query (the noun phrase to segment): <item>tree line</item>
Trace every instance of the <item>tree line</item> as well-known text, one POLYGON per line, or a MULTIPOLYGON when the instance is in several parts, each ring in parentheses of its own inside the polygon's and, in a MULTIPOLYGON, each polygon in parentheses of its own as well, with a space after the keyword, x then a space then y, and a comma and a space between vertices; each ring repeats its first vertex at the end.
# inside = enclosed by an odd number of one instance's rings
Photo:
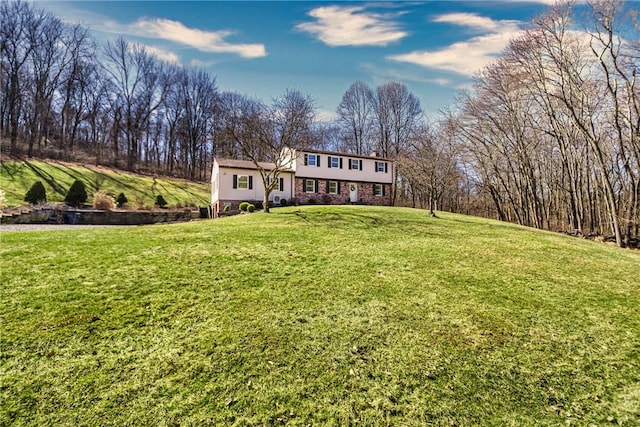
MULTIPOLYGON (((473 89, 460 93, 451 108, 435 119, 426 119, 418 98, 401 82, 388 82, 373 88, 358 80, 346 90, 336 110, 335 121, 318 122, 313 98, 289 88, 270 103, 233 92, 219 92, 215 77, 204 71, 163 61, 142 46, 120 38, 99 45, 84 26, 63 23, 60 19, 23 1, 0 1, 1 92, 0 97, 0 132, 4 151, 20 155, 89 160, 129 170, 207 180, 214 156, 276 162, 282 147, 291 145, 365 155, 373 152, 396 161, 392 199, 394 204, 425 207, 431 211, 446 210, 493 217, 543 229, 564 230, 577 234, 612 234, 620 247, 637 241, 640 221, 640 117, 639 84, 640 41, 637 11, 613 0, 597 1, 579 9, 566 3, 554 7, 531 23, 494 62, 475 75, 473 89)), ((265 185, 277 181, 264 170, 265 185)))
POLYGON ((211 148, 208 144, 215 119, 215 105, 218 94, 214 77, 203 71, 182 67, 159 59, 143 47, 120 38, 100 46, 91 36, 86 26, 65 24, 53 15, 22 1, 2 1, 0 5, 0 45, 2 54, 1 69, 0 126, 3 142, 8 143, 10 153, 69 159, 84 153, 98 163, 109 164, 130 170, 145 170, 182 176, 192 179, 204 179, 211 148))
POLYGON ((637 12, 616 1, 590 3, 587 13, 579 14, 568 4, 560 5, 534 21, 526 32, 512 41, 499 59, 476 76, 474 90, 459 97, 458 110, 448 115, 448 126, 454 134, 460 162, 469 172, 466 178, 473 183, 476 199, 500 219, 539 228, 570 230, 578 234, 612 234, 620 247, 637 240, 640 223, 640 59, 640 31, 637 12))

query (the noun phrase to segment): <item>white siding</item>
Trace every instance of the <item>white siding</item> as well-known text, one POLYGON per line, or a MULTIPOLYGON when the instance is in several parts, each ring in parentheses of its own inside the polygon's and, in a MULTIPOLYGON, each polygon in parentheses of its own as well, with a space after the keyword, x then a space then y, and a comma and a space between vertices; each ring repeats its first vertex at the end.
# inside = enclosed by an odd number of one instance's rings
MULTIPOLYGON (((259 172, 254 169, 247 169, 220 167, 214 161, 214 167, 212 171, 212 205, 219 201, 252 201, 257 200, 262 201, 264 197, 264 186, 259 172), (244 175, 252 177, 252 189, 233 188, 234 175, 239 176, 244 175)), ((289 172, 280 173, 280 177, 283 178, 284 190, 280 192, 277 188, 270 194, 272 200, 275 195, 288 200, 291 199, 293 192, 293 174, 289 172)))
POLYGON ((320 166, 309 166, 305 165, 305 153, 302 153, 296 160, 296 176, 304 178, 313 178, 360 182, 384 183, 389 184, 393 181, 393 162, 378 158, 349 157, 348 155, 331 155, 320 153, 306 153, 319 156, 320 160, 320 166), (342 168, 329 168, 329 157, 337 157, 342 158, 342 168), (350 159, 357 160, 362 163, 362 170, 349 169, 350 159), (375 167, 377 162, 387 163, 386 172, 377 172, 375 167))

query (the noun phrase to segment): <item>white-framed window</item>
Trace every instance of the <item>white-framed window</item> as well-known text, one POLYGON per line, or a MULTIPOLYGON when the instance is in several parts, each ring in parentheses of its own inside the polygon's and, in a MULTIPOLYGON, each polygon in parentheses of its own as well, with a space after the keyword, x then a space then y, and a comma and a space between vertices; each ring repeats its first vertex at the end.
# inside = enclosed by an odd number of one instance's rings
POLYGON ((384 186, 383 184, 374 184, 373 191, 374 196, 383 196, 385 195, 384 186))
POLYGON ((341 168, 342 166, 342 162, 340 157, 337 157, 329 156, 329 159, 328 164, 329 168, 341 168))
POLYGON ((310 193, 316 193, 316 180, 312 179, 305 179, 304 182, 304 188, 305 192, 310 193))
POLYGON ((375 164, 375 168, 376 172, 385 173, 387 172, 387 163, 385 162, 377 162, 376 160, 375 164))
POLYGON ((349 169, 354 170, 362 170, 362 160, 360 159, 349 159, 349 169))
POLYGON ((249 189, 249 190, 253 189, 253 177, 250 175, 235 175, 234 173, 233 178, 233 188, 236 189, 249 189))
POLYGON ((331 194, 338 194, 339 190, 338 182, 336 181, 328 181, 327 185, 328 193, 331 194))
POLYGON ((304 163, 306 166, 319 167, 320 165, 320 155, 316 154, 304 154, 304 163))

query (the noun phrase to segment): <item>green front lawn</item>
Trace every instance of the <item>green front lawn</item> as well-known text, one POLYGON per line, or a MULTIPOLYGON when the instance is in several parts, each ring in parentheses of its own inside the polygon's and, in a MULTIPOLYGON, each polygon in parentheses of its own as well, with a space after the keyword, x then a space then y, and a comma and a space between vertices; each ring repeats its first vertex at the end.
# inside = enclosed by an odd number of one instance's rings
POLYGON ((260 213, 186 224, 69 231, 6 233, 1 234, 1 364, 0 424, 33 425, 426 425, 591 425, 640 424, 640 252, 453 213, 430 219, 424 211, 389 208, 319 206, 279 208, 269 215, 260 213))

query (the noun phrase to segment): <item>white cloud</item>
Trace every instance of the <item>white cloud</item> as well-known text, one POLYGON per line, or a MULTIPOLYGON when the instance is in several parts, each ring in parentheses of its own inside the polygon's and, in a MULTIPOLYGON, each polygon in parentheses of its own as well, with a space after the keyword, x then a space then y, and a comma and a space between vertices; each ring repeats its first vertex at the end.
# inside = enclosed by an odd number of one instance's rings
POLYGON ((315 19, 315 21, 298 24, 297 29, 311 34, 329 46, 385 46, 406 37, 408 33, 400 29, 398 24, 392 21, 388 15, 365 11, 365 6, 341 6, 333 5, 314 8, 307 14, 315 19))
POLYGON ((464 13, 454 13, 435 17, 434 22, 454 24, 485 32, 484 34, 459 42, 450 45, 440 50, 428 51, 416 51, 404 54, 390 56, 387 58, 395 61, 411 63, 422 67, 454 72, 463 75, 472 75, 495 59, 503 50, 507 46, 509 41, 518 35, 521 31, 518 21, 505 20, 497 21, 474 14, 464 13))
POLYGON ((334 111, 329 110, 325 109, 318 109, 316 112, 316 119, 321 122, 332 122, 336 120, 337 118, 337 113, 334 111))
MULTIPOLYGON (((502 1, 517 3, 536 3, 543 4, 551 6, 561 3, 567 0, 504 0, 502 1)), ((582 3, 586 1, 587 0, 576 0, 577 3, 582 3)))
POLYGON ((498 21, 472 13, 449 13, 451 14, 446 14, 435 17, 432 21, 438 23, 448 23, 456 25, 464 26, 483 31, 494 31, 498 30, 498 21))
POLYGON ((424 72, 419 72, 398 68, 381 67, 380 64, 370 63, 364 63, 359 66, 368 73, 372 78, 376 85, 391 81, 414 82, 421 84, 434 84, 439 86, 448 87, 454 84, 454 81, 445 77, 429 77, 425 76, 424 72))
POLYGON ((226 38, 233 35, 232 31, 225 30, 217 31, 207 31, 186 27, 180 22, 167 19, 155 18, 142 18, 130 24, 121 24, 113 21, 105 22, 103 30, 118 33, 124 33, 129 35, 167 40, 182 44, 204 52, 215 53, 229 53, 236 54, 244 58, 255 58, 267 56, 264 44, 235 44, 227 42, 226 38))
POLYGON ((154 46, 144 45, 144 47, 148 52, 153 54, 157 56, 158 58, 171 63, 179 63, 179 59, 178 55, 173 52, 154 46))
POLYGON ((192 59, 190 62, 191 65, 195 67, 202 67, 207 68, 205 67, 210 67, 216 64, 216 61, 212 60, 205 61, 197 59, 192 59))

